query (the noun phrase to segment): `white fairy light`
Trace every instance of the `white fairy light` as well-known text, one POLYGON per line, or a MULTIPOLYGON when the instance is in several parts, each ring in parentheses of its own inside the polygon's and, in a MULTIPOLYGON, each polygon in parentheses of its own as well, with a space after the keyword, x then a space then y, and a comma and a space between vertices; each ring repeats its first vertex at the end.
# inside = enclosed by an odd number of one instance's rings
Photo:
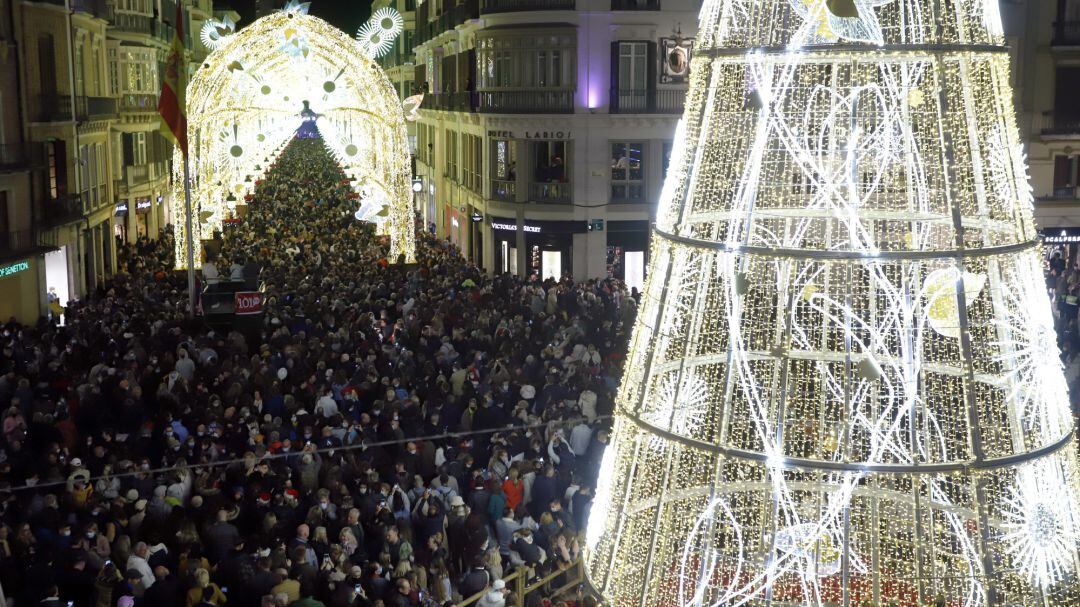
POLYGON ((611 505, 611 487, 613 479, 615 450, 606 446, 598 473, 593 503, 590 509, 590 516, 586 530, 586 546, 590 549, 594 549, 604 530, 611 505))

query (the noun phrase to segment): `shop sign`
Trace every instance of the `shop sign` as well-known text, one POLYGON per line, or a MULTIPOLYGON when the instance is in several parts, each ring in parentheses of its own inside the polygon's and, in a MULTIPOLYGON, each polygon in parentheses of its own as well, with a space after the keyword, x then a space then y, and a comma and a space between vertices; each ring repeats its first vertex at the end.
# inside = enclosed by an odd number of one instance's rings
POLYGON ((1076 228, 1049 228, 1038 231, 1043 238, 1044 244, 1070 244, 1080 242, 1080 229, 1076 228))
POLYGON ((29 270, 29 260, 18 261, 4 266, 0 266, 0 278, 4 278, 23 271, 29 270))
POLYGON ((472 212, 471 217, 472 221, 477 223, 482 222, 483 218, 483 217, 482 213, 478 212, 472 212))
POLYGON ((262 313, 263 295, 261 292, 235 292, 234 309, 236 315, 248 315, 262 313))
MULTIPOLYGON (((493 221, 491 224, 493 229, 507 231, 517 231, 517 226, 513 224, 498 222, 493 221)), ((523 231, 531 233, 540 233, 542 229, 538 226, 523 225, 523 231)))
MULTIPOLYGON (((523 139, 554 140, 563 140, 572 138, 570 130, 545 131, 525 130, 523 139)), ((510 139, 514 138, 513 131, 489 130, 487 133, 489 138, 510 139)))
POLYGON ((125 200, 115 205, 115 215, 125 215, 129 212, 129 207, 128 202, 125 200))
POLYGON ((152 206, 151 200, 147 198, 137 200, 136 205, 136 212, 139 214, 144 214, 149 212, 152 206))

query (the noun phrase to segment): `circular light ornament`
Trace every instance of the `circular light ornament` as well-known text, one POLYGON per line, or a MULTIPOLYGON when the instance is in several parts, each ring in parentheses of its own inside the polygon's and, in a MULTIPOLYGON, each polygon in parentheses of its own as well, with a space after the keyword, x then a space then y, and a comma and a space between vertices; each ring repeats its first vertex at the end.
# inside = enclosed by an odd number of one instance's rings
POLYGON ((345 153, 349 156, 355 156, 358 152, 358 147, 354 144, 350 144, 345 147, 345 153))
POLYGON ((333 93, 336 89, 336 84, 333 80, 328 80, 323 83, 323 90, 327 93, 333 93))
POLYGON ((370 21, 363 24, 358 31, 357 38, 363 51, 371 58, 375 58, 383 56, 389 52, 393 45, 394 39, 387 36, 379 28, 370 21))
POLYGON ((203 23, 200 34, 201 40, 206 48, 212 51, 221 47, 236 31, 236 24, 230 16, 226 15, 221 20, 215 19, 210 19, 203 23))
POLYGON ((394 39, 401 34, 403 30, 404 22, 402 16, 394 9, 390 7, 383 7, 374 12, 369 21, 375 26, 387 37, 394 39))
POLYGON ((238 158, 243 155, 243 148, 239 145, 233 145, 230 149, 230 153, 233 157, 238 158))

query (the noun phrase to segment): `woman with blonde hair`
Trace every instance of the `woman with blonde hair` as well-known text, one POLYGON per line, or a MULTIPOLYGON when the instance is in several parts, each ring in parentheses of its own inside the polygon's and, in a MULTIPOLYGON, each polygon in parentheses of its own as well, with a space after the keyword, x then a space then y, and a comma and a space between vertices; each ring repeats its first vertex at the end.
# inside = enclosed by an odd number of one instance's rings
POLYGON ((484 555, 483 559, 483 563, 488 569, 493 579, 501 579, 503 575, 502 559, 497 542, 493 547, 489 548, 484 555))
POLYGON ((227 599, 218 586, 210 581, 209 572, 203 568, 195 569, 194 577, 196 584, 188 590, 186 600, 186 607, 194 607, 204 601, 205 594, 204 589, 208 588, 212 589, 212 595, 209 601, 215 605, 224 605, 227 599))

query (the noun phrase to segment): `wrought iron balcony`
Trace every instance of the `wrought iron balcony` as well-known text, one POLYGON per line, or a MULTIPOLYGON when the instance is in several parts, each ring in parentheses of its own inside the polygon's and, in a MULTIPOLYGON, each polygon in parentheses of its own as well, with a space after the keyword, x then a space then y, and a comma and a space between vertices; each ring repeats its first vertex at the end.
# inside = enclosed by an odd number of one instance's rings
POLYGON ((682 89, 626 90, 612 88, 610 94, 610 113, 662 113, 681 114, 683 110, 687 91, 682 89))
POLYGON ((508 180, 493 180, 491 182, 491 195, 492 199, 504 202, 516 202, 516 182, 508 180))
POLYGON ((426 96, 423 105, 424 109, 431 109, 445 111, 470 112, 475 112, 477 105, 477 93, 465 91, 467 92, 445 93, 440 93, 426 96))
POLYGON ((1039 132, 1043 135, 1060 136, 1067 136, 1074 135, 1080 138, 1080 115, 1065 113, 1052 112, 1034 116, 1033 131, 1039 132))
POLYGON ((1054 25, 1052 45, 1057 46, 1080 46, 1080 21, 1056 21, 1054 25))
POLYGON ((152 112, 157 112, 158 96, 151 94, 124 94, 119 99, 119 107, 121 111, 152 112))
POLYGON ((109 97, 74 96, 74 117, 72 111, 72 96, 64 94, 50 94, 40 96, 36 114, 36 122, 48 122, 69 121, 73 119, 82 120, 107 118, 117 115, 117 99, 109 97))
POLYGON ((660 0, 612 0, 611 5, 611 10, 615 11, 628 10, 655 11, 660 10, 660 0))
POLYGON ((435 38, 443 33, 454 29, 472 19, 478 18, 481 12, 479 0, 464 0, 448 10, 429 20, 417 23, 415 30, 415 35, 411 45, 417 46, 435 38))
POLYGON ((65 195, 55 199, 46 200, 43 205, 42 222, 44 226, 49 227, 59 226, 79 220, 83 217, 84 211, 81 198, 77 195, 72 194, 70 195, 65 195))
POLYGON ((23 169, 39 167, 44 165, 43 146, 37 142, 24 142, 22 143, 0 144, 0 171, 23 170, 23 169))
POLYGON ((529 201, 534 203, 555 204, 566 204, 570 202, 571 198, 572 184, 568 182, 531 182, 529 189, 529 201))
POLYGON ((477 102, 477 111, 484 113, 531 113, 538 114, 549 113, 553 114, 572 113, 574 108, 573 102, 574 90, 540 89, 532 90, 498 91, 482 91, 475 93, 477 102))
POLYGON ((495 13, 529 11, 575 10, 575 0, 483 0, 479 11, 482 13, 495 13))
POLYGON ((7 255, 36 249, 38 246, 34 231, 29 229, 0 232, 0 255, 7 255))

